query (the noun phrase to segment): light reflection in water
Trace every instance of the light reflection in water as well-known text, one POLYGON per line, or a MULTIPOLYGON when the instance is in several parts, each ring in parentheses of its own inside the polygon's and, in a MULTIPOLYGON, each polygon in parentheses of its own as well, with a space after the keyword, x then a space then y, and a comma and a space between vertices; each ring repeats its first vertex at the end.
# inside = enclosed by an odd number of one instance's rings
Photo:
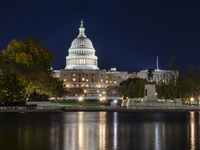
POLYGON ((79 150, 82 150, 84 146, 84 144, 85 144, 83 140, 84 140, 84 137, 85 133, 84 135, 85 130, 83 125, 84 121, 84 116, 83 118, 84 112, 78 112, 78 142, 79 150))
POLYGON ((155 150, 160 150, 161 148, 161 138, 163 137, 160 136, 161 132, 159 123, 156 123, 155 126, 155 150))
POLYGON ((195 148, 195 112, 190 112, 190 130, 191 128, 190 134, 191 148, 191 150, 195 150, 196 146, 195 148))
POLYGON ((105 150, 106 148, 106 112, 100 112, 99 115, 99 146, 100 150, 105 150))
POLYGON ((118 144, 117 138, 118 140, 117 135, 118 125, 117 112, 114 112, 113 125, 114 129, 112 130, 114 130, 113 133, 114 134, 113 137, 113 142, 114 148, 113 146, 114 150, 118 149, 117 148, 117 142, 118 144))
POLYGON ((100 112, 68 112, 56 114, 54 113, 46 114, 35 113, 33 114, 29 113, 21 115, 17 114, 6 114, 0 115, 0 120, 3 120, 0 125, 0 149, 31 150, 40 149, 57 150, 104 150, 139 149, 169 150, 174 149, 192 149, 190 150, 198 149, 200 144, 200 132, 199 128, 200 122, 200 112, 176 113, 142 113, 100 112))

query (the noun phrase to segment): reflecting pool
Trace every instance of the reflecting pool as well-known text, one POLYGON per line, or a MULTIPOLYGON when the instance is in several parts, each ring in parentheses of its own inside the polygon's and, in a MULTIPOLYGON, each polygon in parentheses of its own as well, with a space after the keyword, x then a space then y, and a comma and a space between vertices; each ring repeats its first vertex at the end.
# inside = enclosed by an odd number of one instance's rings
POLYGON ((180 113, 174 112, 164 112, 160 113, 152 112, 145 113, 139 112, 130 113, 114 112, 62 112, 60 113, 0 113, 0 150, 134 150, 132 149, 139 150, 185 150, 192 149, 190 150, 200 149, 200 112, 189 112, 185 113, 181 112, 180 113))

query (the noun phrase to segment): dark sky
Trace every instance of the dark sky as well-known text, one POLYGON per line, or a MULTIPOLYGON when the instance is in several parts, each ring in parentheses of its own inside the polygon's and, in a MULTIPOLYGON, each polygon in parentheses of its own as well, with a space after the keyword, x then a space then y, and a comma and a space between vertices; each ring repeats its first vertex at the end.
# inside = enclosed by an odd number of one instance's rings
POLYGON ((46 47, 50 49, 50 53, 54 55, 56 61, 51 65, 56 69, 62 69, 66 66, 65 58, 68 54, 68 50, 73 39, 77 37, 81 19, 83 19, 87 37, 92 41, 98 57, 98 61, 100 69, 108 69, 111 67, 117 67, 117 70, 135 72, 152 67, 156 69, 156 56, 159 56, 159 68, 164 69, 169 60, 170 56, 175 56, 178 61, 178 66, 180 70, 185 70, 192 65, 200 66, 200 0, 194 0, 186 1, 178 0, 91 0, 6 0, 1 0, 0 5, 0 50, 6 49, 11 39, 17 39, 21 40, 27 37, 39 37, 46 47))

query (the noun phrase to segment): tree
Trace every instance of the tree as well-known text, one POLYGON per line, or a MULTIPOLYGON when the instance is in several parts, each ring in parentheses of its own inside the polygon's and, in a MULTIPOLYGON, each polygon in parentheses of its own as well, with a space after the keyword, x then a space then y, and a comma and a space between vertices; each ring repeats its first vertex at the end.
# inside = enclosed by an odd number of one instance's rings
POLYGON ((171 57, 170 58, 168 64, 166 67, 166 70, 168 70, 167 74, 168 74, 170 78, 167 84, 166 85, 167 90, 167 94, 170 99, 172 99, 176 98, 177 94, 177 86, 178 74, 177 59, 173 56, 171 57))
POLYGON ((133 79, 128 79, 125 81, 121 83, 120 84, 121 88, 120 95, 123 96, 127 96, 133 98, 131 97, 138 98, 143 97, 144 95, 144 87, 146 83, 147 85, 147 80, 143 79, 135 78, 133 79))
POLYGON ((193 66, 189 68, 185 73, 185 80, 184 84, 185 82, 186 93, 189 100, 190 100, 190 97, 195 97, 196 100, 197 98, 197 105, 199 105, 200 91, 200 69, 199 67, 195 67, 193 66))
POLYGON ((20 41, 15 39, 11 41, 7 47, 7 50, 3 50, 1 54, 1 57, 6 58, 5 60, 9 63, 4 63, 4 65, 0 65, 0 69, 2 70, 2 74, 9 74, 13 75, 14 74, 18 80, 19 80, 21 85, 24 87, 26 96, 27 98, 33 91, 37 91, 39 93, 53 96, 58 91, 57 86, 58 88, 58 81, 52 77, 52 71, 50 68, 50 63, 54 61, 54 56, 49 53, 49 49, 48 49, 43 45, 39 39, 35 38, 24 38, 26 39, 20 41))
POLYGON ((25 94, 24 87, 21 83, 16 76, 16 74, 11 70, 8 68, 10 67, 14 64, 13 61, 9 61, 8 57, 3 57, 2 53, 0 51, 0 72, 1 70, 0 79, 0 104, 7 105, 14 105, 23 104, 25 99, 25 94))

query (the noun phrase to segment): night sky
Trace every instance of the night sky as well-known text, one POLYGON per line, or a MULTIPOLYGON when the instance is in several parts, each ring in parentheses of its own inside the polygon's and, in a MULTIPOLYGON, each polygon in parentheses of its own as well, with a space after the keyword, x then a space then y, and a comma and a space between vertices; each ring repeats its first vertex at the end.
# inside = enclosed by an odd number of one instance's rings
POLYGON ((65 58, 68 54, 68 50, 73 39, 77 37, 81 19, 83 19, 87 37, 92 41, 98 57, 98 66, 102 69, 108 69, 114 67, 121 71, 135 72, 152 67, 156 69, 156 57, 159 56, 159 69, 164 69, 169 60, 170 56, 175 56, 178 61, 178 66, 181 71, 186 70, 190 65, 200 66, 200 0, 193 0, 187 1, 177 0, 115 0, 30 0, 1 0, 0 5, 0 50, 4 50, 12 39, 17 39, 21 40, 28 37, 40 38, 42 42, 50 51, 54 56, 56 60, 52 63, 53 69, 64 69, 66 64, 65 58))

